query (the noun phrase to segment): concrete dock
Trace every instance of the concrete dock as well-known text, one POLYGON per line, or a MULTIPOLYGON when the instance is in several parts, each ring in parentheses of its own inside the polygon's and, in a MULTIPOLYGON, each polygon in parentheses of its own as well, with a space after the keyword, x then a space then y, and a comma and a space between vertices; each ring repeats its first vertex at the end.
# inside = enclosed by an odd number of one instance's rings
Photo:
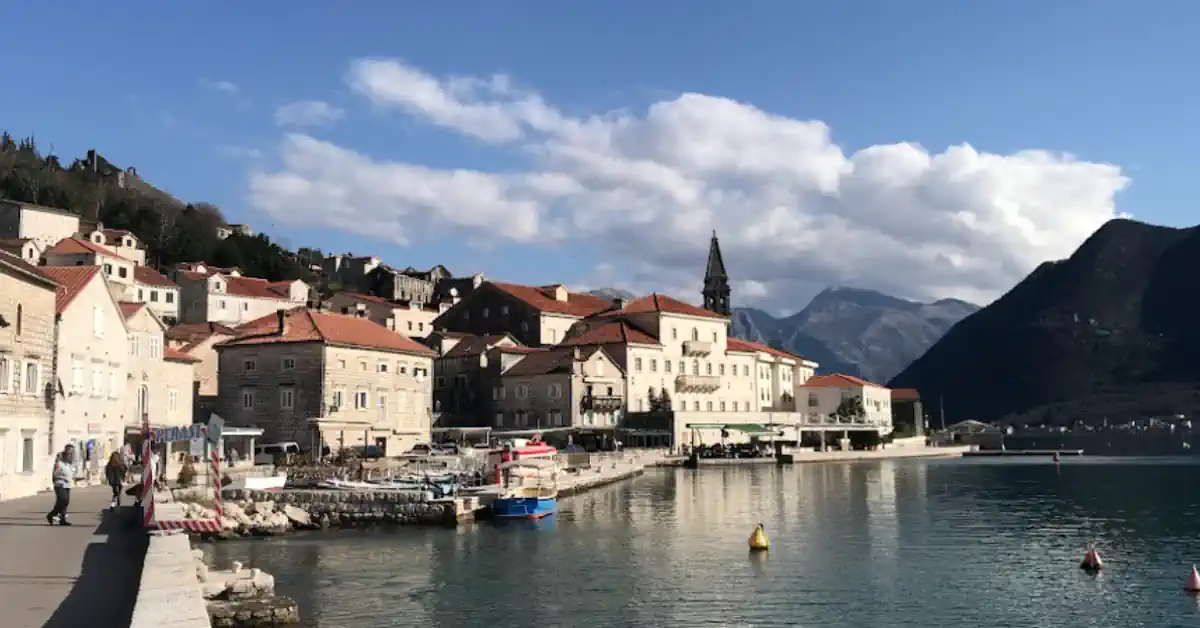
POLYGON ((138 590, 147 543, 146 535, 135 524, 135 512, 130 506, 111 514, 107 510, 111 494, 107 486, 73 489, 69 511, 70 527, 48 525, 44 517, 55 499, 48 493, 0 503, 0 604, 3 614, 0 623, 5 628, 128 628, 138 590))

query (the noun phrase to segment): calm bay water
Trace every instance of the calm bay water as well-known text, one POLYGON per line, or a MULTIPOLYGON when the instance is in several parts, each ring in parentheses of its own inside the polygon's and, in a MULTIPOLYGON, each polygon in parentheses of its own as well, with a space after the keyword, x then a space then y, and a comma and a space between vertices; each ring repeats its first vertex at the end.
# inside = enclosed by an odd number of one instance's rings
POLYGON ((1200 626, 1200 605, 1181 591, 1192 563, 1200 561, 1200 484, 1194 483, 1200 464, 1185 459, 1082 459, 1054 464, 1047 460, 953 460, 656 470, 634 480, 561 500, 557 516, 538 523, 466 525, 455 529, 402 528, 314 533, 283 539, 216 544, 205 549, 219 567, 235 559, 275 574, 278 592, 298 600, 304 625, 313 628, 379 628, 409 626, 672 626, 1071 627, 1200 626), (1108 566, 1099 578, 1084 575, 1076 567, 1090 539, 1096 539, 1108 566), (773 546, 766 557, 748 554, 746 540, 756 522, 764 522, 773 546))

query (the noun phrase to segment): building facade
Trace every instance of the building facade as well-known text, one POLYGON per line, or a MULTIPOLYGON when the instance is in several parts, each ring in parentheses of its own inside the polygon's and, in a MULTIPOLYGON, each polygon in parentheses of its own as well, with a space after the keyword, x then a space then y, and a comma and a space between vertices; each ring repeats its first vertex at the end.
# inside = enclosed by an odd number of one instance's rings
POLYGON ((560 343, 575 324, 586 318, 615 307, 611 300, 591 295, 571 292, 563 284, 537 287, 506 283, 486 281, 433 321, 436 329, 477 335, 508 334, 525 346, 551 346, 560 343))
POLYGON ((141 418, 145 414, 155 427, 187 426, 193 423, 194 403, 194 366, 199 360, 169 346, 164 335, 167 329, 161 319, 143 303, 120 303, 126 323, 128 344, 128 375, 126 379, 127 428, 139 429, 141 418))
POLYGON ((493 359, 501 373, 492 391, 493 409, 492 427, 503 429, 616 428, 623 409, 624 373, 613 359, 602 349, 595 347, 567 347, 506 354, 502 349, 495 352, 512 359, 493 359))
POLYGON ((272 282, 256 278, 244 277, 238 269, 217 268, 202 263, 192 264, 181 264, 173 273, 175 282, 179 287, 180 323, 199 323, 210 322, 233 326, 256 320, 280 310, 284 310, 307 304, 310 291, 309 286, 300 280, 272 282))
POLYGON ((431 395, 433 350, 362 318, 298 308, 280 311, 238 328, 238 336, 215 345, 218 356, 218 406, 220 414, 234 425, 263 428, 265 441, 297 441, 306 452, 371 445, 383 447, 389 455, 406 451, 416 443, 430 441, 432 424, 431 395))
POLYGON ((120 229, 106 229, 102 227, 87 233, 87 239, 93 243, 112 251, 122 258, 127 259, 138 265, 146 265, 146 252, 144 246, 131 231, 120 229))
POLYGON ((31 495, 50 486, 50 471, 54 450, 51 442, 54 396, 50 385, 54 371, 56 283, 38 272, 34 267, 7 253, 0 253, 0 501, 31 495))
POLYGON ((196 360, 193 365, 193 383, 194 417, 205 422, 210 414, 217 411, 219 384, 218 367, 219 363, 215 345, 232 338, 238 334, 231 328, 213 323, 178 324, 167 330, 166 337, 169 348, 196 360))
POLYGON ((9 200, 0 200, 0 238, 16 238, 33 240, 43 249, 49 248, 64 238, 72 237, 80 232, 80 218, 76 215, 64 210, 9 200))
POLYGON ((363 317, 396 332, 410 337, 421 338, 428 336, 433 330, 433 322, 443 309, 429 305, 423 305, 417 302, 399 303, 372 295, 352 292, 337 292, 324 304, 327 309, 336 313, 363 317))

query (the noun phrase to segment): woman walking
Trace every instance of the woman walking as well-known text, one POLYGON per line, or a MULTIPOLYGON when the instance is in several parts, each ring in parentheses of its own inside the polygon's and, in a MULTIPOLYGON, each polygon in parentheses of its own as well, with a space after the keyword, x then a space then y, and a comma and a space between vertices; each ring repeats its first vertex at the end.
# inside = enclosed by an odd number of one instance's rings
POLYGON ((52 478, 55 496, 54 508, 46 516, 47 522, 52 525, 57 521, 61 525, 67 526, 71 525, 66 516, 66 512, 69 505, 71 488, 75 482, 74 451, 74 445, 68 444, 57 458, 53 467, 52 478))
POLYGON ((120 452, 114 451, 111 455, 105 469, 105 477, 108 484, 112 490, 112 502, 110 506, 110 510, 114 510, 120 506, 121 496, 121 487, 127 476, 128 469, 120 452))

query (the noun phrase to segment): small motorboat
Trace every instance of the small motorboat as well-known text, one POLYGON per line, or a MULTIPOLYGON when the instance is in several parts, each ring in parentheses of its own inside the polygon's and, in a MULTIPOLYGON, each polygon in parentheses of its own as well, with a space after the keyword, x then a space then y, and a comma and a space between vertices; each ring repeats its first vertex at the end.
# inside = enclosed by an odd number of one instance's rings
POLYGON ((501 464, 498 468, 502 475, 502 486, 500 495, 492 505, 493 516, 502 519, 539 519, 556 513, 557 491, 557 460, 532 458, 515 460, 501 464))

